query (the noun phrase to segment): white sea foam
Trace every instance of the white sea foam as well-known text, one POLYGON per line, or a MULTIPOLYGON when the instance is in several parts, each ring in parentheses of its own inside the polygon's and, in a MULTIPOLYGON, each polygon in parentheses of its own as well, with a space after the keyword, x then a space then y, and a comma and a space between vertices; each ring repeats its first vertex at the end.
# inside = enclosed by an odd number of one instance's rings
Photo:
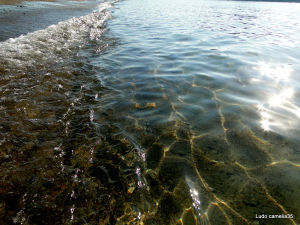
POLYGON ((107 9, 112 8, 112 3, 105 2, 98 5, 98 10, 92 13, 78 18, 74 18, 57 23, 59 24, 52 25, 45 29, 36 31, 16 38, 11 38, 4 42, 0 42, 0 67, 4 68, 8 70, 12 68, 17 68, 19 69, 24 67, 42 65, 48 63, 63 62, 67 57, 76 53, 76 49, 79 49, 86 44, 87 40, 98 40, 105 31, 105 21, 111 18, 111 14, 107 9))

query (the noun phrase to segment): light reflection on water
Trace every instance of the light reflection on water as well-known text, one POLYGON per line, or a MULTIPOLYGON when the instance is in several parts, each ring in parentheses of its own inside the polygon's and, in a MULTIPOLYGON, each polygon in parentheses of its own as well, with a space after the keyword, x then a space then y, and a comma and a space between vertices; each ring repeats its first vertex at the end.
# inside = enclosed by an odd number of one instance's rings
POLYGON ((267 131, 273 130, 273 131, 281 133, 285 130, 293 129, 297 129, 298 123, 299 125, 298 119, 300 115, 300 111, 299 104, 295 96, 295 88, 297 88, 294 83, 293 79, 295 75, 293 70, 287 66, 282 66, 270 65, 266 63, 261 63, 261 66, 254 68, 260 72, 262 76, 263 81, 266 75, 266 81, 269 87, 273 86, 273 90, 269 93, 265 93, 268 98, 265 102, 257 104, 257 107, 260 113, 262 118, 261 123, 262 128, 267 131))
MULTIPOLYGON (((259 221, 254 217, 257 212, 287 214, 292 208, 286 200, 296 196, 284 190, 284 197, 278 197, 278 189, 287 186, 295 191, 294 181, 280 178, 288 166, 291 173, 299 173, 298 129, 299 85, 297 59, 299 55, 298 31, 298 27, 290 26, 288 13, 281 9, 280 4, 224 2, 190 1, 189 3, 177 1, 170 3, 137 2, 133 0, 121 3, 120 10, 115 12, 116 20, 110 21, 112 34, 120 38, 120 45, 114 53, 109 54, 94 62, 107 69, 106 64, 112 62, 118 69, 110 69, 110 76, 99 75, 105 84, 124 91, 126 101, 122 103, 125 107, 114 106, 115 111, 122 109, 121 115, 129 116, 133 124, 141 130, 142 135, 130 130, 146 151, 146 167, 158 173, 158 180, 165 190, 157 201, 159 205, 164 204, 170 209, 167 217, 162 207, 147 211, 155 215, 144 216, 144 221, 160 220, 167 224, 176 224, 170 221, 186 224, 205 222, 211 224, 246 224, 259 221), (280 10, 285 24, 274 23, 280 10), (143 140, 149 135, 153 135, 151 144, 143 140), (187 195, 190 200, 186 201, 179 197, 187 195), (161 150, 159 143, 164 145, 161 150)), ((284 224, 295 224, 295 220, 284 220, 284 224)), ((150 193, 156 188, 148 183, 150 193)), ((294 13, 299 13, 298 5, 295 5, 294 13)), ((296 207, 292 212, 297 213, 296 207)))
POLYGON ((256 224, 295 224, 299 223, 300 146, 299 135, 299 68, 298 64, 300 32, 295 19, 300 13, 298 4, 213 1, 146 1, 129 0, 114 4, 118 7, 112 10, 113 17, 105 28, 105 22, 112 17, 103 7, 112 8, 109 3, 99 5, 100 11, 80 18, 76 18, 1 44, 0 72, 4 74, 1 80, 1 171, 3 175, 0 203, 2 220, 7 223, 54 224, 59 221, 63 224, 256 224), (256 219, 255 214, 264 214, 272 215, 293 214, 294 218, 275 221, 256 219))

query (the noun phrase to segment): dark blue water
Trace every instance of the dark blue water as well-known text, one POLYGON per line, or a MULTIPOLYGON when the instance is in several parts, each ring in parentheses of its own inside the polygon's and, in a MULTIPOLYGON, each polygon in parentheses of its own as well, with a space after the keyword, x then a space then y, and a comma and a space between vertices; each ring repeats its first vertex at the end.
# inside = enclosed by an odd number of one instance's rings
POLYGON ((299 79, 300 35, 298 23, 300 8, 297 3, 209 1, 190 0, 186 1, 147 1, 128 0, 120 2, 101 4, 97 12, 68 20, 24 36, 0 43, 1 103, 1 171, 3 175, 0 201, 2 220, 7 223, 28 224, 97 224, 295 224, 300 223, 299 200, 299 181, 300 143, 299 134, 300 110, 299 79))

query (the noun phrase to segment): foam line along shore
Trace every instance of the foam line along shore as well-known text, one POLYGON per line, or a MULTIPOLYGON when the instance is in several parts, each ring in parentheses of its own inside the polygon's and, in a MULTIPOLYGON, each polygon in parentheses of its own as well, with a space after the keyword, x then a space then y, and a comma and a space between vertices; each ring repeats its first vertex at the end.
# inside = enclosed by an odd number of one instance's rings
MULTIPOLYGON (((108 124, 105 118, 109 111, 104 111, 99 115, 99 110, 120 100, 123 96, 120 91, 104 86, 100 79, 95 75, 97 70, 89 62, 89 53, 102 54, 108 46, 108 40, 104 36, 106 29, 106 21, 112 18, 109 10, 114 3, 99 3, 98 9, 85 15, 62 21, 42 29, 0 42, 0 71, 1 75, 0 120, 0 160, 1 179, 0 216, 3 224, 60 224, 88 223, 115 224, 118 217, 122 216, 129 199, 140 197, 139 191, 132 194, 134 185, 138 183, 144 188, 144 180, 141 174, 140 152, 139 147, 130 136, 118 128, 108 124)), ((138 209, 131 217, 138 217, 138 209)))

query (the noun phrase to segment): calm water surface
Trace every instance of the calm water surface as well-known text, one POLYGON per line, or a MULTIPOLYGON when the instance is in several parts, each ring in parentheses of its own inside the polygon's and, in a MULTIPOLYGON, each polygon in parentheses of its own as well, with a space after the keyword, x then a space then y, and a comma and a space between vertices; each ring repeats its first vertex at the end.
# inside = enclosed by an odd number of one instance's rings
POLYGON ((150 1, 127 0, 120 2, 100 4, 98 10, 90 14, 64 21, 44 29, 0 43, 0 71, 1 75, 0 110, 1 177, 0 200, 0 218, 6 224, 221 224, 300 224, 300 218, 300 69, 298 61, 300 57, 300 4, 293 3, 180 0, 150 1))

